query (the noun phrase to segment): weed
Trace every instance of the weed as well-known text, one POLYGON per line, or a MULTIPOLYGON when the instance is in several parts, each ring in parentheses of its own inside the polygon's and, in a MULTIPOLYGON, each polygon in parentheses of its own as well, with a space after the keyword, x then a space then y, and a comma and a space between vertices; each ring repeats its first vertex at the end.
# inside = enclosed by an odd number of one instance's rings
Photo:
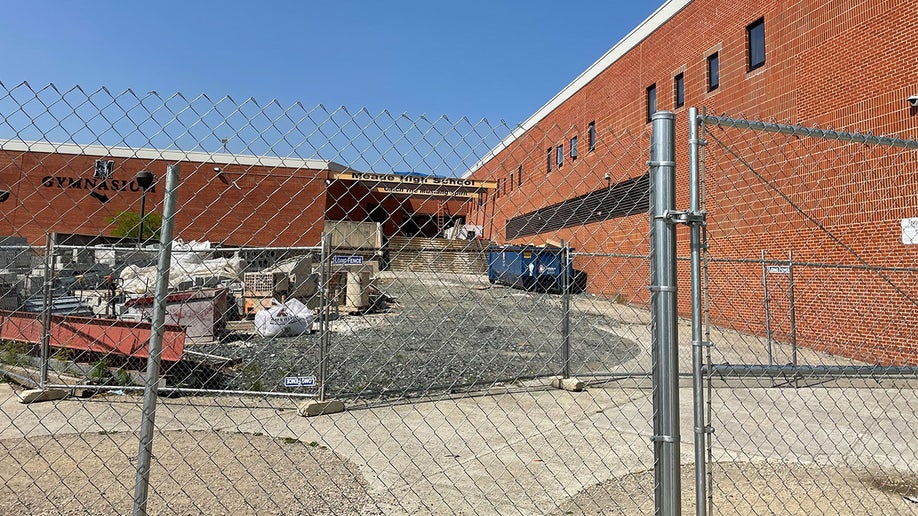
POLYGON ((617 304, 628 304, 628 299, 626 295, 621 292, 618 292, 612 297, 611 302, 617 304))
POLYGON ((133 385, 133 379, 130 374, 126 370, 122 369, 118 369, 116 373, 116 379, 117 385, 124 386, 129 386, 133 385))
POLYGON ((110 374, 108 370, 108 361, 106 358, 102 358, 93 365, 89 372, 89 376, 91 380, 101 383, 110 378, 110 374))
POLYGON ((68 348, 55 348, 52 358, 61 361, 70 361, 73 351, 68 348))
POLYGON ((23 343, 12 341, 3 341, 0 344, 0 363, 14 365, 18 365, 20 362, 20 356, 27 352, 27 345, 23 343))

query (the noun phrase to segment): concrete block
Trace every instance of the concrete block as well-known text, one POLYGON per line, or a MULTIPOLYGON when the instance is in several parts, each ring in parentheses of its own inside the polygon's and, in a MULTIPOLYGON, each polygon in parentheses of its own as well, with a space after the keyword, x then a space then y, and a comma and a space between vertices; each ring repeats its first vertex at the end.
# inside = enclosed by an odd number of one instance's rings
POLYGON ((563 378, 559 376, 556 376, 552 378, 551 384, 553 388, 562 389, 573 392, 579 392, 584 390, 584 382, 576 378, 563 378))
POLYGON ((326 401, 322 402, 317 400, 311 400, 301 403, 298 407, 298 413, 300 416, 309 417, 313 416, 343 412, 345 409, 343 402, 336 400, 326 401))
POLYGON ((61 389, 30 389, 25 391, 21 394, 20 403, 27 404, 35 402, 59 400, 67 396, 68 392, 61 389))

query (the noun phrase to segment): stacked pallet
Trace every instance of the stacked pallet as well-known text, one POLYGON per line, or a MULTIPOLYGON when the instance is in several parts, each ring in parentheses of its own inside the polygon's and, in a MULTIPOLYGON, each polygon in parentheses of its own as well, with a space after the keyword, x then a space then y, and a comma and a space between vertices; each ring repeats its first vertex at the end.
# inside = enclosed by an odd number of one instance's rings
POLYGON ((390 237, 384 249, 388 257, 389 269, 396 271, 429 272, 446 272, 470 274, 487 274, 487 249, 492 242, 485 240, 454 240, 435 238, 390 237))

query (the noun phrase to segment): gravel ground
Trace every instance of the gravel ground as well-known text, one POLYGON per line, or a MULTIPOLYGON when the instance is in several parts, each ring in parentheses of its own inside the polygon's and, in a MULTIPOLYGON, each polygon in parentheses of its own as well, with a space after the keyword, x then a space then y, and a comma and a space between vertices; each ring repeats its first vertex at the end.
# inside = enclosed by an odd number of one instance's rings
MULTIPOLYGON (((389 273, 377 280, 378 288, 396 301, 380 312, 363 315, 344 315, 333 322, 330 344, 327 394, 342 397, 372 397, 382 394, 404 396, 453 391, 467 386, 512 382, 535 377, 555 375, 562 371, 561 348, 561 296, 487 284, 486 277, 452 274, 389 273)), ((317 375, 319 332, 299 337, 266 339, 256 335, 234 335, 220 344, 195 349, 234 359, 237 364, 216 376, 204 375, 212 385, 244 390, 282 390, 283 377, 317 375)), ((578 293, 571 302, 572 370, 582 370, 600 362, 606 369, 634 358, 641 350, 636 343, 609 332, 608 327, 617 323, 594 310, 581 309, 587 296, 578 293)))
MULTIPOLYGON (((366 483, 355 467, 319 444, 254 435, 204 432, 166 432, 156 436, 147 509, 149 514, 208 515, 265 514, 298 515, 381 514, 368 493, 366 483), (297 482, 287 481, 293 475, 297 482)), ((0 441, 0 513, 8 515, 118 515, 131 513, 135 475, 135 460, 138 434, 126 433, 90 433, 0 441)))

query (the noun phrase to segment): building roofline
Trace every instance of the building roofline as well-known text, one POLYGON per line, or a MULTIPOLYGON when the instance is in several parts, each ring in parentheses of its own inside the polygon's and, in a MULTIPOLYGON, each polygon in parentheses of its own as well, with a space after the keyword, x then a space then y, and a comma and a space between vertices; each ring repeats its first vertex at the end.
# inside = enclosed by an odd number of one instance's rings
POLYGON ((350 167, 328 160, 231 154, 226 153, 190 152, 174 150, 161 150, 149 148, 137 148, 96 145, 84 145, 69 143, 39 142, 9 139, 0 141, 0 150, 9 151, 51 153, 74 155, 160 160, 175 162, 186 162, 209 163, 228 165, 257 166, 317 170, 326 170, 338 172, 351 171, 350 167))
POLYGON ((570 98, 649 36, 680 11, 694 0, 668 0, 617 43, 601 57, 514 130, 487 154, 468 170, 462 177, 467 177, 507 147, 570 98))

